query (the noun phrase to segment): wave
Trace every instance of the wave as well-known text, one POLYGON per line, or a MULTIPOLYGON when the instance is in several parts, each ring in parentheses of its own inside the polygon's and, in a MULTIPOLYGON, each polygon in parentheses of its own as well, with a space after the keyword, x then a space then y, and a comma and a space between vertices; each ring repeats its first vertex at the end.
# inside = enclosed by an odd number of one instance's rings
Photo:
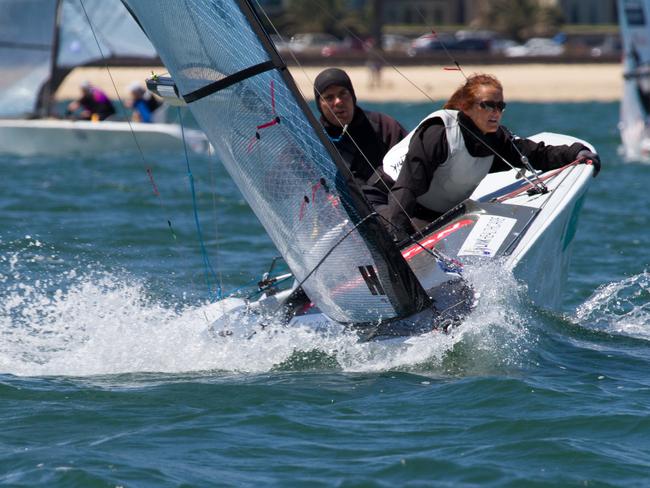
POLYGON ((529 333, 525 291, 514 279, 495 266, 476 270, 468 277, 480 295, 478 306, 463 324, 449 333, 435 332, 407 339, 360 343, 355 333, 340 328, 332 328, 325 333, 303 328, 287 328, 258 316, 235 315, 230 318, 243 331, 255 330, 256 334, 244 333, 221 336, 210 333, 210 315, 219 304, 181 305, 155 299, 142 281, 123 272, 113 272, 85 267, 61 272, 60 267, 70 265, 61 262, 37 240, 29 238, 24 251, 11 253, 0 257, 9 266, 0 275, 4 288, 0 294, 0 328, 4 337, 0 349, 0 373, 24 376, 83 376, 145 372, 179 373, 197 371, 260 373, 275 370, 314 369, 375 372, 394 370, 414 371, 432 375, 488 374, 496 369, 516 367, 524 361, 533 336, 529 333), (48 260, 58 271, 45 277, 33 264, 48 260))
POLYGON ((600 286, 585 303, 578 307, 575 316, 577 323, 583 327, 646 340, 650 340, 650 273, 646 270, 641 273, 621 280, 600 286))

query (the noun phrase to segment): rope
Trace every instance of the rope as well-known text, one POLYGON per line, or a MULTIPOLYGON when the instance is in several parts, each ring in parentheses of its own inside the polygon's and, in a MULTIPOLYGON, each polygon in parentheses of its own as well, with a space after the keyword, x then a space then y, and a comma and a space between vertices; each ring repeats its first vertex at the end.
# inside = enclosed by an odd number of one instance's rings
MULTIPOLYGON (((527 184, 507 194, 497 198, 492 201, 500 203, 506 200, 510 199, 516 196, 537 186, 531 183, 527 184)), ((563 171, 567 168, 574 166, 581 163, 581 160, 576 160, 566 165, 556 169, 548 173, 541 177, 537 178, 539 182, 543 182, 548 180, 552 178, 563 171)))
MULTIPOLYGON (((108 64, 104 53, 89 15, 84 4, 84 0, 79 1, 100 54, 114 90, 117 98, 123 110, 123 114, 128 126, 143 165, 151 183, 154 195, 156 196, 166 215, 169 215, 165 201, 158 189, 153 176, 153 170, 147 164, 144 153, 133 128, 132 123, 124 109, 125 105, 120 95, 108 64)), ((166 220, 173 239, 176 240, 177 238, 172 225, 171 220, 168 216, 166 220)))
POLYGON ((199 217, 194 180, 193 175, 191 170, 184 129, 180 107, 177 108, 180 122, 186 163, 187 173, 190 185, 192 201, 193 213, 203 262, 205 278, 208 289, 208 295, 212 297, 213 301, 222 299, 222 288, 216 273, 212 266, 205 246, 199 217), (216 295, 212 293, 213 285, 216 289, 216 295), (214 278, 214 284, 210 281, 214 278))
MULTIPOLYGON (((402 212, 408 219, 414 228, 415 227, 412 217, 394 196, 392 191, 384 181, 355 140, 348 134, 349 138, 372 170, 375 175, 379 177, 379 181, 383 184, 389 197, 400 208, 402 212)), ((426 97, 430 102, 435 103, 432 97, 400 71, 394 64, 389 62, 379 51, 370 52, 370 54, 392 68, 395 71, 405 80, 426 97)), ((516 170, 516 167, 507 160, 498 152, 463 123, 457 120, 457 123, 498 158, 511 168, 516 170)), ((452 55, 433 29, 431 31, 433 36, 437 38, 447 55, 455 65, 454 71, 459 71, 467 79, 465 74, 460 65, 452 55)), ((257 7, 263 14, 275 33, 282 39, 283 38, 276 27, 268 16, 258 0, 255 0, 257 7)), ((312 86, 314 82, 307 74, 303 66, 298 60, 293 51, 289 50, 289 54, 308 80, 312 86)), ((338 21, 332 13, 317 2, 319 9, 326 15, 332 19, 338 21)), ((346 32, 357 41, 365 42, 350 29, 346 28, 346 32)), ((532 181, 522 174, 522 177, 532 184, 532 181)), ((423 17, 422 12, 417 9, 419 14, 423 17)), ((417 231, 420 236, 422 237, 421 231, 417 231)), ((448 67, 444 71, 451 71, 448 67)), ((442 110, 449 111, 443 107, 442 110)), ((339 123, 343 125, 339 119, 339 123)))
MULTIPOLYGON (((339 245, 361 225, 367 220, 378 215, 377 212, 372 212, 366 216, 358 222, 328 250, 318 262, 296 286, 296 289, 300 288, 317 270, 333 252, 339 245)), ((275 315, 284 305, 283 303, 273 311, 272 315, 275 315)))

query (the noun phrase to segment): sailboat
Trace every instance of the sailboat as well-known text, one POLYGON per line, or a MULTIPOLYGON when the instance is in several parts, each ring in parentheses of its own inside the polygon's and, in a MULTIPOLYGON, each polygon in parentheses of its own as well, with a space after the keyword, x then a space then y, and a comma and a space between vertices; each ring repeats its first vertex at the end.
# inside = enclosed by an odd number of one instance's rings
POLYGON ((179 150, 184 136, 189 148, 202 153, 209 147, 206 138, 200 131, 187 129, 183 135, 179 125, 158 123, 149 124, 120 121, 104 121, 100 123, 78 120, 64 120, 53 118, 56 113, 53 96, 64 79, 75 67, 95 63, 118 65, 155 64, 158 58, 156 51, 119 0, 0 0, 0 33, 0 154, 27 156, 43 155, 52 156, 89 155, 137 150, 138 146, 150 150, 179 150))
MULTIPOLYGON (((464 276, 465 268, 500 259, 504 266, 529 285, 530 298, 540 306, 553 307, 560 302, 577 221, 594 168, 574 161, 555 171, 522 177, 520 170, 489 175, 469 199, 431 224, 423 233, 400 243, 395 243, 363 196, 348 168, 307 105, 249 1, 161 0, 154 7, 145 0, 123 0, 159 53, 171 77, 149 80, 148 87, 157 93, 184 100, 213 145, 216 152, 289 267, 290 273, 278 276, 267 274, 260 280, 257 297, 228 297, 213 305, 213 330, 220 335, 233 334, 231 315, 246 310, 290 324, 325 329, 336 324, 355 329, 364 340, 419 334, 435 329, 446 330, 471 312, 476 296, 464 276), (280 281, 292 279, 292 285, 280 290, 280 281)), ((573 143, 571 137, 544 133, 536 137, 551 144, 573 143)))
POLYGON ((625 160, 650 162, 650 16, 650 0, 619 0, 618 5, 620 29, 624 49, 623 66, 624 86, 620 109, 620 118, 619 127, 622 143, 621 152, 625 160))

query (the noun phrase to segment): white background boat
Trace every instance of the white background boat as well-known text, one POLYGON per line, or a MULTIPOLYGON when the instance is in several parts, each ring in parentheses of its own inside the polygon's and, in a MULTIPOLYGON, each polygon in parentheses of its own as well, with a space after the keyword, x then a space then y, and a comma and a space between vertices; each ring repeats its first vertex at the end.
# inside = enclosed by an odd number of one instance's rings
POLYGON ((90 156, 120 152, 136 152, 140 149, 148 155, 153 151, 175 151, 180 155, 183 150, 183 137, 188 148, 197 153, 204 154, 209 153, 209 142, 201 131, 186 128, 183 132, 178 124, 142 123, 106 121, 101 122, 45 119, 25 120, 0 119, 0 153, 22 156, 31 156, 46 155, 54 157, 61 156, 90 156))
POLYGON ((622 142, 621 151, 626 161, 635 161, 650 162, 650 6, 650 0, 618 0, 620 30, 623 43, 624 54, 623 61, 624 90, 621 102, 619 128, 622 142))
MULTIPOLYGON (((156 51, 123 5, 119 0, 40 0, 3 0, 0 18, 0 153, 21 156, 44 155, 91 155, 106 152, 138 151, 138 145, 143 151, 182 150, 181 129, 175 124, 126 122, 130 117, 123 108, 110 120, 97 123, 48 118, 57 113, 53 98, 57 88, 69 72, 76 67, 89 64, 134 65, 146 65, 159 64, 156 51)), ((209 144, 201 131, 186 130, 185 135, 191 150, 206 152, 209 144)), ((147 73, 143 72, 142 86, 147 73)))

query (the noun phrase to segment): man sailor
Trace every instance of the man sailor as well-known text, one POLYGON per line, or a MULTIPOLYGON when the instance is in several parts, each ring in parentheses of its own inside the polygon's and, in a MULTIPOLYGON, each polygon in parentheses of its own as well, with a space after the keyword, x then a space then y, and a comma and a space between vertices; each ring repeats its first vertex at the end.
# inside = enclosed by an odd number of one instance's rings
POLYGON ((128 90, 131 98, 126 102, 127 107, 132 108, 132 121, 144 123, 154 123, 154 112, 161 106, 161 102, 150 93, 138 82, 134 82, 129 85, 128 90))
POLYGON ((382 160, 388 150, 400 141, 406 134, 405 129, 393 118, 383 113, 367 111, 358 106, 354 89, 347 73, 339 68, 328 68, 321 72, 314 81, 314 94, 317 106, 321 115, 320 121, 329 137, 350 169, 355 179, 372 205, 376 208, 387 204, 387 194, 394 183, 393 179, 383 171, 382 160))

